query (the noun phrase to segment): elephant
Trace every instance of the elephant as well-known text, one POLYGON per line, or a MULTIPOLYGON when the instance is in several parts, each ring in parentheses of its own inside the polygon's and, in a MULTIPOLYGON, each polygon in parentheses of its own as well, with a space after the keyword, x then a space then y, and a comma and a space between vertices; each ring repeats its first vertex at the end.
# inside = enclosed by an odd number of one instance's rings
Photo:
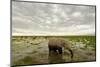
POLYGON ((52 51, 58 53, 58 54, 62 54, 63 51, 62 50, 63 47, 67 49, 70 53, 71 54, 71 58, 73 58, 73 51, 72 51, 69 43, 67 42, 62 38, 50 38, 48 43, 49 53, 52 51))

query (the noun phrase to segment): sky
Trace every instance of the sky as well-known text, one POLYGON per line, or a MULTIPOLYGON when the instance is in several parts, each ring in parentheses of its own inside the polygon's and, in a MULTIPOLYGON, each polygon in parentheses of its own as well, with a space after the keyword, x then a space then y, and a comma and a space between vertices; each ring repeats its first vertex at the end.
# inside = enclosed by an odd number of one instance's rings
POLYGON ((87 6, 79 5, 57 4, 43 3, 27 2, 19 2, 13 1, 12 4, 12 35, 19 35, 17 36, 22 35, 95 35, 95 6, 87 6))

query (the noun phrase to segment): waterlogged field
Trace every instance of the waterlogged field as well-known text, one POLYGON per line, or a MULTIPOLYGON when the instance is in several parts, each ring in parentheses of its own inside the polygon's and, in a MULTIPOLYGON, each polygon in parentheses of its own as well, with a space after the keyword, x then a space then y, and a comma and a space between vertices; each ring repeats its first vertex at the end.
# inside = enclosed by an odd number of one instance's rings
POLYGON ((12 40, 11 49, 12 53, 11 51, 11 61, 12 65, 22 65, 37 64, 43 64, 56 63, 73 62, 88 61, 93 61, 97 60, 95 59, 96 57, 95 55, 96 51, 95 53, 96 47, 95 49, 96 45, 95 36, 12 36, 12 40), (63 49, 63 54, 54 54, 56 53, 49 54, 48 45, 48 39, 52 37, 53 37, 57 38, 60 37, 66 40, 67 42, 68 40, 71 45, 71 49, 72 49, 74 54, 73 59, 70 58, 70 54, 68 50, 67 49, 63 49))

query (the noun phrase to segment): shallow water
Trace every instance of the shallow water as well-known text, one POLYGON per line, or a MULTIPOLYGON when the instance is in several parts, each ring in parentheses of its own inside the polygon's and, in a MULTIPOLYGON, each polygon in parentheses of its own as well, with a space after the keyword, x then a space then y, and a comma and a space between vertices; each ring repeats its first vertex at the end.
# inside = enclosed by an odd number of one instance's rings
MULTIPOLYGON (((47 39, 39 38, 38 38, 34 40, 29 38, 30 39, 19 39, 17 38, 13 40, 11 49, 12 51, 11 59, 12 65, 21 65, 36 64, 42 64, 57 63, 71 62, 86 61, 94 61, 95 59, 95 50, 93 50, 85 48, 83 49, 84 48, 79 48, 75 46, 72 48, 74 55, 73 60, 71 57, 70 52, 66 49, 63 48, 63 52, 62 54, 58 54, 54 52, 49 53, 48 46, 48 41, 47 39)), ((80 42, 76 42, 79 44, 80 44, 80 42)))

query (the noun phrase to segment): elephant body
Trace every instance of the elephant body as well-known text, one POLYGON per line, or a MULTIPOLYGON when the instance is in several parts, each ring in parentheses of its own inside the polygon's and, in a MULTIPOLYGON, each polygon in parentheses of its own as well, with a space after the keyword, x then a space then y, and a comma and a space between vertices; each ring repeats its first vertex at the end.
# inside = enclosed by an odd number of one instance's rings
POLYGON ((73 57, 73 53, 70 47, 70 44, 65 41, 64 39, 60 38, 51 38, 50 40, 49 38, 48 49, 49 47, 49 52, 53 51, 57 53, 62 54, 62 49, 63 47, 69 50, 71 54, 71 59, 73 57))

